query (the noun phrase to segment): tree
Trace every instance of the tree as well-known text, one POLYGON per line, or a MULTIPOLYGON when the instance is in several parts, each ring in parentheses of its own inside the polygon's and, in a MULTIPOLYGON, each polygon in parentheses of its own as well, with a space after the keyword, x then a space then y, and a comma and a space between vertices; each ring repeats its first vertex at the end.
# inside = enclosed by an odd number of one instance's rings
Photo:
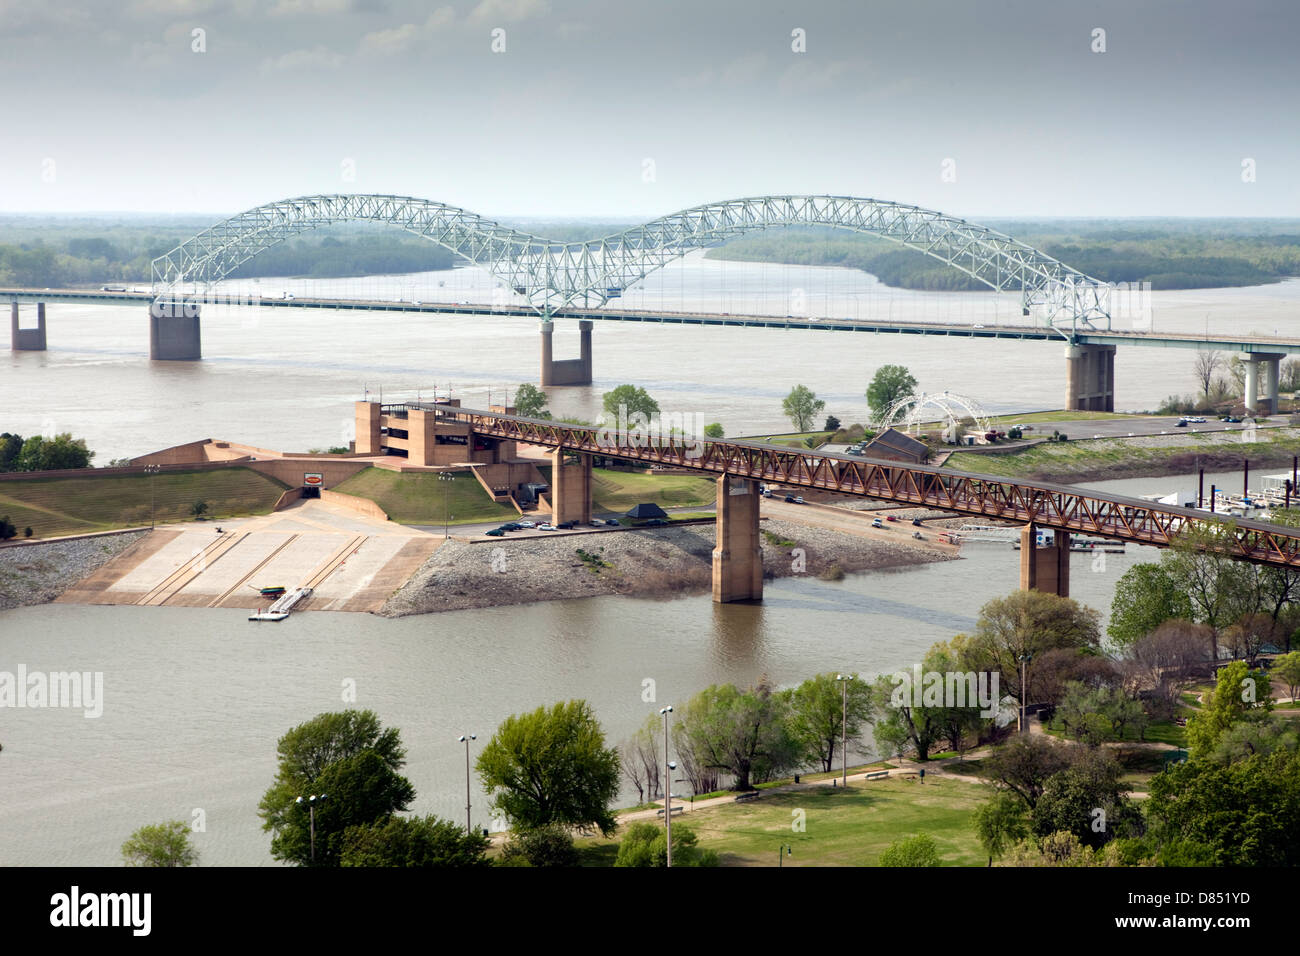
POLYGON ((619 751, 621 768, 624 774, 638 791, 638 799, 641 803, 648 799, 655 799, 661 792, 661 780, 663 769, 663 754, 662 721, 652 713, 639 730, 620 745, 619 751))
POLYGON ((551 414, 547 409, 548 398, 546 394, 538 387, 529 383, 523 383, 517 389, 514 398, 515 413, 520 416, 534 418, 550 418, 551 414))
POLYGON ((311 865, 310 811, 296 802, 298 797, 326 794, 316 813, 317 865, 338 863, 342 833, 348 826, 383 822, 395 812, 406 810, 415 793, 407 780, 397 774, 405 762, 405 751, 396 728, 382 729, 375 712, 350 710, 322 714, 290 730, 277 743, 278 763, 277 777, 258 805, 264 830, 272 832, 272 856, 302 865, 311 865))
POLYGON ((824 422, 823 429, 824 431, 835 432, 839 430, 841 426, 841 421, 835 415, 828 415, 824 422))
POLYGON ((1070 765, 1072 750, 1067 746, 1059 744, 1042 735, 1021 734, 1014 737, 1002 746, 994 750, 984 761, 984 770, 997 788, 1016 794, 1031 811, 1042 794, 1048 779, 1070 765))
POLYGON ((978 839, 989 856, 989 867, 993 864, 994 859, 1000 857, 1028 835, 1029 829, 1025 804, 1009 793, 1001 791, 975 810, 975 828, 978 839))
POLYGON ((144 826, 134 832, 121 848, 124 865, 131 867, 188 867, 197 865, 199 854, 189 843, 190 828, 185 822, 177 820, 160 824, 144 826))
POLYGON ((1153 631, 1165 621, 1174 618, 1192 618, 1192 606, 1187 594, 1171 576, 1169 567, 1162 563, 1141 562, 1133 565, 1124 573, 1116 584, 1107 634, 1119 647, 1127 647, 1153 631))
POLYGON ((48 440, 40 436, 33 436, 23 441, 13 471, 33 471, 62 470, 88 467, 95 454, 87 449, 84 438, 73 440, 70 433, 61 433, 48 440))
POLYGON ((5 432, 0 434, 0 474, 19 470, 18 464, 20 455, 25 441, 20 435, 5 432))
POLYGON ((466 831, 462 826, 432 815, 422 817, 392 817, 382 823, 348 827, 343 833, 340 866, 347 867, 485 867, 492 865, 485 854, 490 843, 480 830, 466 831))
POLYGON ((1211 643, 1209 628, 1181 618, 1175 618, 1162 623, 1153 631, 1130 646, 1128 650, 1127 664, 1129 673, 1137 678, 1140 685, 1153 689, 1169 709, 1178 699, 1181 678, 1188 676, 1208 661, 1211 643))
POLYGON ((1188 718, 1187 725, 1188 746, 1192 759, 1207 757, 1214 751, 1222 734, 1249 711, 1258 708, 1268 711, 1272 709, 1269 679, 1264 672, 1251 673, 1245 661, 1235 661, 1219 669, 1214 690, 1205 693, 1202 710, 1188 718))
POLYGON ((936 867, 941 865, 938 848, 933 839, 928 834, 922 833, 890 844, 881 854, 878 865, 884 867, 936 867))
POLYGON ((10 520, 7 515, 0 519, 0 540, 8 540, 14 537, 17 533, 17 528, 10 520))
POLYGON ((831 770, 840 751, 845 730, 844 714, 847 706, 847 735, 850 740, 856 740, 864 723, 870 719, 872 711, 870 684, 857 676, 846 682, 838 681, 834 672, 826 672, 806 680, 791 692, 790 730, 798 744, 803 760, 819 762, 825 772, 831 770))
POLYGON ((801 384, 795 386, 782 402, 783 413, 791 420, 797 432, 805 432, 810 430, 815 419, 824 410, 825 402, 817 399, 814 392, 801 384))
POLYGON ((730 773, 735 777, 734 790, 751 790, 753 781, 761 781, 798 766, 798 745, 788 727, 789 695, 774 694, 767 681, 763 680, 749 691, 741 691, 731 684, 714 685, 695 695, 683 708, 673 732, 675 741, 681 736, 689 740, 688 746, 701 765, 730 773))
POLYGON ((704 429, 704 437, 712 439, 721 439, 725 437, 723 426, 719 423, 715 422, 706 425, 704 429))
POLYGON ((1072 833, 1085 845, 1098 848, 1116 835, 1126 835, 1140 824, 1140 813, 1125 801, 1120 780, 1123 770, 1109 752, 1101 748, 1084 747, 1074 750, 1072 764, 1047 779, 1030 815, 1032 829, 1041 838, 1060 832, 1072 833))
POLYGON ((208 506, 206 502, 200 499, 200 500, 195 501, 191 508, 191 514, 196 518, 203 515, 208 510, 208 506))
MULTIPOLYGON (((619 845, 615 867, 667 867, 667 843, 666 828, 647 822, 637 822, 630 826, 619 845)), ((696 833, 685 825, 677 824, 672 827, 673 867, 702 867, 717 866, 719 861, 716 852, 699 850, 696 833)))
POLYGON ((573 867, 578 865, 579 858, 572 836, 564 826, 559 824, 548 824, 514 833, 503 847, 501 863, 507 866, 553 867, 573 867))
POLYGON ((915 395, 918 382, 904 366, 887 364, 878 368, 866 392, 867 401, 872 413, 873 421, 880 423, 884 414, 894 403, 915 395))
POLYGON ((630 422, 634 416, 641 416, 648 422, 660 413, 660 408, 657 402, 643 389, 630 384, 623 384, 603 394, 603 407, 605 412, 611 419, 618 420, 622 414, 624 422, 630 422))
POLYGON ((1242 718, 1231 725, 1221 734, 1212 753, 1206 759, 1219 764, 1229 764, 1256 754, 1266 755, 1278 751, 1295 751, 1300 748, 1300 730, 1287 718, 1260 710, 1246 712, 1242 718))
POLYGON ((1209 351, 1198 350, 1194 359, 1194 374, 1206 399, 1210 396, 1211 389, 1216 375, 1223 367, 1224 363, 1221 353, 1214 350, 1209 351))
POLYGON ((475 766, 494 807, 516 828, 530 829, 552 824, 563 824, 610 834, 617 824, 610 806, 618 794, 620 769, 617 750, 606 747, 604 733, 586 700, 573 700, 507 718, 480 754, 475 766))
POLYGON ((1300 649, 1281 656, 1274 661, 1272 672, 1287 689, 1288 695, 1294 703, 1300 694, 1300 649))

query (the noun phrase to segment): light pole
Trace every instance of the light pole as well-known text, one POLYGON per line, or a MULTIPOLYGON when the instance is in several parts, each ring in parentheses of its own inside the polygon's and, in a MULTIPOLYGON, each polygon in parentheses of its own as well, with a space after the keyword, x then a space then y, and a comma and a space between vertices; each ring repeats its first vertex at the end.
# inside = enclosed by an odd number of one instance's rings
POLYGON ((1032 653, 1027 652, 1020 655, 1018 659, 1021 665, 1021 679, 1020 712, 1019 717, 1018 732, 1024 733, 1026 722, 1026 672, 1028 663, 1032 660, 1032 653))
POLYGON ((666 867, 671 867, 672 856, 671 837, 671 792, 673 771, 675 770, 675 764, 668 759, 669 747, 669 714, 674 710, 671 704, 660 710, 660 714, 664 717, 665 753, 665 812, 666 834, 666 867))
POLYGON ((463 734, 459 739, 465 746, 466 768, 466 826, 467 834, 471 832, 471 824, 470 815, 471 811, 470 792, 470 775, 469 742, 476 739, 476 735, 472 734, 467 736, 463 734))
MULTIPOLYGON (((444 485, 444 539, 449 538, 449 530, 448 497, 449 485, 444 485)), ((438 474, 438 481, 450 482, 454 481, 454 475, 446 472, 442 472, 438 474)))
POLYGON ((778 867, 782 869, 783 859, 786 856, 792 855, 792 846, 782 844, 779 848, 778 853, 778 867))
POLYGON ((155 528, 156 502, 156 498, 154 478, 160 467, 158 464, 145 465, 145 470, 150 476, 151 500, 151 529, 155 528))
POLYGON ((854 679, 853 675, 837 674, 836 680, 841 683, 842 693, 842 760, 843 786, 847 788, 847 690, 848 682, 854 679))
POLYGON ((310 846, 311 860, 314 865, 315 859, 315 835, 314 812, 315 806, 319 800, 323 802, 327 796, 325 793, 320 795, 311 795, 304 802, 304 798, 300 796, 296 798, 296 804, 300 806, 306 802, 309 809, 310 821, 310 846))

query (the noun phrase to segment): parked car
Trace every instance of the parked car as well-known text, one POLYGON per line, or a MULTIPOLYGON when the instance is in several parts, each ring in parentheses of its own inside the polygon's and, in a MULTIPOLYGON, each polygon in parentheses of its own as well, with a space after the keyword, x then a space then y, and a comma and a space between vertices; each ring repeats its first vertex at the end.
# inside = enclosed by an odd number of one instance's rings
POLYGON ((806 504, 805 500, 800 496, 796 496, 794 499, 794 503, 802 505, 802 504, 806 504))
POLYGON ((912 518, 912 525, 918 527, 922 526, 922 521, 918 518, 912 518))
POLYGON ((572 529, 577 523, 573 521, 565 521, 557 524, 554 528, 561 530, 565 530, 572 529))
POLYGON ((505 531, 507 532, 520 530, 523 526, 517 522, 509 522, 499 526, 499 530, 505 531))
POLYGON ((880 518, 874 518, 872 521, 872 527, 877 528, 882 528, 883 524, 880 518))
POLYGON ((795 503, 795 497, 791 495, 786 495, 784 499, 786 503, 795 503))
POLYGON ((1189 422, 1197 424, 1202 423, 1206 423, 1206 418, 1197 416, 1199 417, 1192 417, 1187 419, 1189 422))
POLYGON ((610 518, 605 520, 605 524, 609 526, 620 526, 620 522, 618 519, 610 518))
POLYGON ((537 526, 537 529, 541 531, 554 531, 558 529, 550 523, 544 523, 537 526))
POLYGON ((517 523, 521 529, 531 529, 537 527, 537 523, 530 520, 525 520, 517 523))
POLYGON ((1174 427, 1185 427, 1189 424, 1187 419, 1180 419, 1175 423, 1174 427))
POLYGON ((899 519, 894 515, 887 515, 885 520, 891 522, 895 522, 899 519))
POLYGON ((591 526, 598 527, 603 525, 605 523, 599 518, 592 518, 590 522, 591 526))
POLYGON ((486 534, 488 536, 498 537, 505 536, 506 532, 501 528, 496 528, 487 531, 486 534))
POLYGON ((649 527, 654 527, 665 526, 669 524, 667 520, 660 518, 651 518, 645 522, 644 526, 649 527))

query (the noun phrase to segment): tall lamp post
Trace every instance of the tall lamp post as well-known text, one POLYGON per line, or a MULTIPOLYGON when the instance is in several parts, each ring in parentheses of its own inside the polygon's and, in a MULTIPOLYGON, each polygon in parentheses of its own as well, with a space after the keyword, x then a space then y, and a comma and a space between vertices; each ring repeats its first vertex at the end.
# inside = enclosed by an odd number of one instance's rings
POLYGON ((671 867, 672 857, 671 834, 671 793, 673 772, 676 765, 668 759, 669 747, 669 714, 674 710, 671 704, 660 710, 660 714, 664 717, 665 753, 665 812, 666 834, 666 867, 671 867))
POLYGON ((836 681, 841 683, 842 695, 842 769, 843 779, 842 786, 847 787, 847 687, 849 682, 854 679, 853 675, 837 674, 836 681))
POLYGON ((327 796, 325 793, 320 795, 310 795, 306 800, 301 796, 297 797, 295 803, 301 807, 305 802, 308 807, 310 818, 310 847, 311 861, 315 863, 315 835, 314 810, 317 802, 323 802, 327 796))
MULTIPOLYGON (((444 539, 449 538, 449 528, 448 499, 449 485, 444 485, 444 539)), ((442 482, 450 482, 454 481, 454 475, 446 472, 440 472, 437 479, 442 482)))
POLYGON ((151 502, 151 529, 155 528, 156 502, 156 498, 154 477, 161 468, 157 463, 150 465, 145 465, 145 470, 150 476, 151 502))
POLYGON ((466 828, 467 834, 471 832, 470 774, 469 742, 477 739, 475 734, 460 736, 459 741, 465 745, 466 772, 466 828))
POLYGON ((786 856, 792 855, 792 846, 783 844, 779 847, 778 854, 778 867, 782 869, 783 859, 786 856))
POLYGON ((1020 709, 1018 731, 1022 733, 1025 731, 1026 723, 1026 673, 1027 667, 1032 658, 1032 653, 1027 652, 1020 655, 1018 659, 1021 666, 1021 682, 1020 709))

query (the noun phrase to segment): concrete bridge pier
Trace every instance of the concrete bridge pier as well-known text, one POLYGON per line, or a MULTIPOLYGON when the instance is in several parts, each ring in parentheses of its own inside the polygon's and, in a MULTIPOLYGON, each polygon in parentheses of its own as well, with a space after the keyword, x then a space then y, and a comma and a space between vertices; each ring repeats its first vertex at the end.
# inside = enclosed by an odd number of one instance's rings
POLYGON ((762 599, 763 577, 759 521, 761 498, 755 481, 723 475, 717 479, 716 543, 712 555, 712 586, 713 600, 718 603, 762 599))
POLYGON ((1244 355, 1245 365, 1245 392, 1243 400, 1247 408, 1257 415, 1270 415, 1276 413, 1279 403, 1280 364, 1284 356, 1280 354, 1248 353, 1244 355), (1261 397, 1260 391, 1266 393, 1261 397))
POLYGON ((1065 351, 1067 362, 1067 391, 1065 408, 1069 410, 1114 411, 1114 363, 1116 346, 1082 345, 1068 345, 1065 351))
POLYGON ((1070 537, 1067 531, 1055 530, 1053 545, 1037 547, 1036 538, 1037 528, 1032 523, 1022 527, 1020 541, 1021 574, 1020 587, 1023 591, 1032 589, 1065 597, 1069 596, 1070 537))
POLYGON ((47 349, 45 311, 46 303, 40 302, 36 305, 37 319, 36 328, 20 328, 20 307, 16 301, 11 304, 11 350, 16 351, 38 350, 42 351, 47 349))
POLYGON ((552 506, 552 524, 568 521, 590 524, 592 514, 592 456, 582 453, 575 455, 562 449, 551 452, 552 472, 550 490, 550 498, 552 506))
POLYGON ((593 323, 589 320, 580 320, 578 324, 580 335, 580 358, 556 361, 553 357, 553 338, 554 324, 549 318, 540 324, 541 340, 541 358, 540 385, 544 387, 555 385, 590 385, 592 380, 592 346, 591 335, 593 323))
POLYGON ((201 337, 200 310, 197 302, 181 299, 160 299, 155 299, 150 308, 150 359, 157 360, 192 361, 201 359, 201 337))

